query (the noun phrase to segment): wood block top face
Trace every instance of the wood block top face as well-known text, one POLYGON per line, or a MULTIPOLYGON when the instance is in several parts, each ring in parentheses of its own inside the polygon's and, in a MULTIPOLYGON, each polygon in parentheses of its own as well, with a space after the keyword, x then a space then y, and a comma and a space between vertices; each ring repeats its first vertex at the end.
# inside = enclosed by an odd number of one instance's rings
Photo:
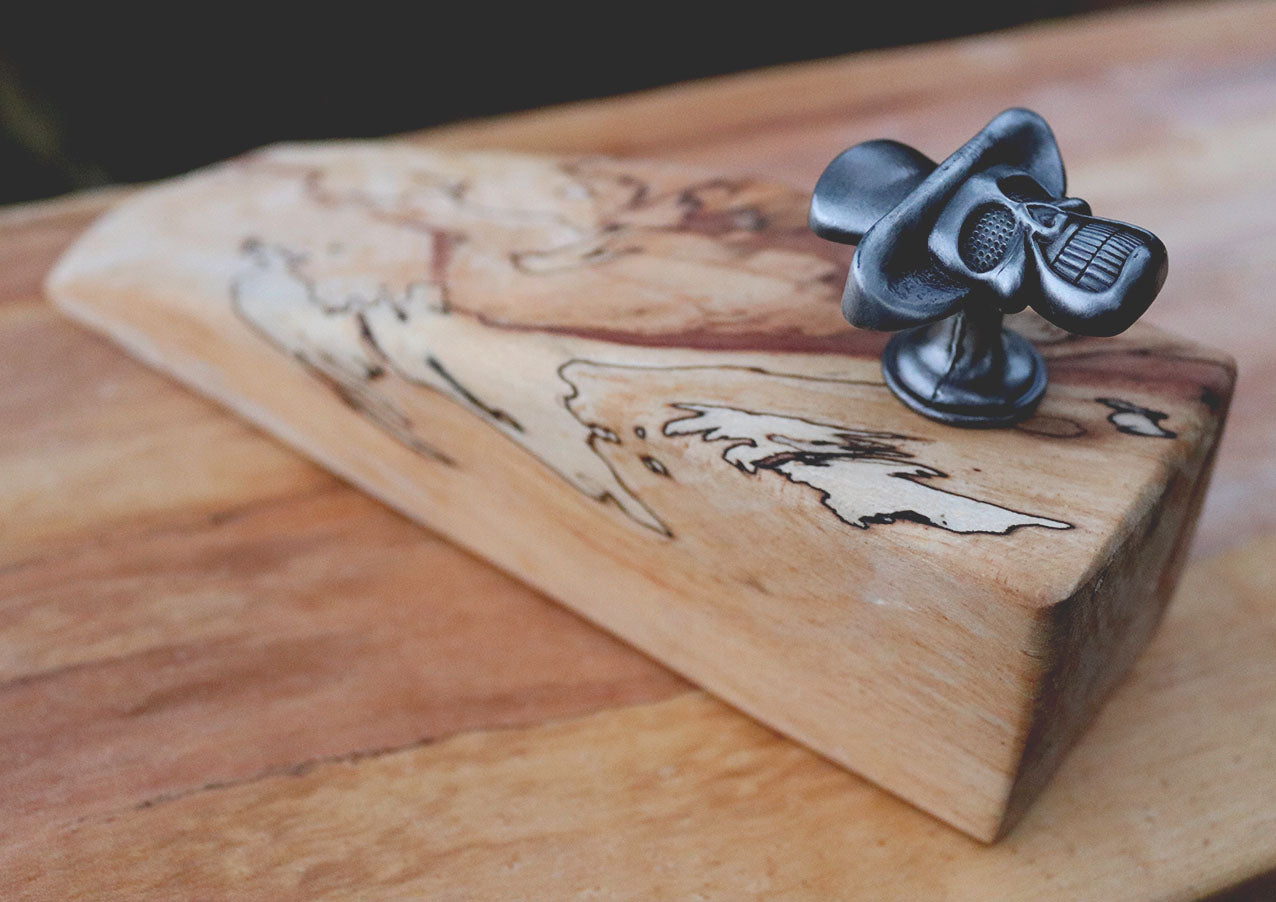
POLYGON ((1156 624, 1230 395, 1233 371, 1226 357, 1142 325, 1115 339, 1075 339, 1029 317, 1012 324, 1035 339, 1050 363, 1051 385, 1037 416, 1014 429, 965 432, 920 418, 898 403, 883 384, 878 358, 885 336, 850 329, 838 311, 848 252, 807 232, 805 195, 790 188, 637 162, 440 153, 380 143, 273 148, 144 192, 103 219, 60 263, 48 286, 60 305, 157 365, 221 400, 402 511, 464 543, 763 720, 980 838, 994 838, 1041 781, 1156 624))

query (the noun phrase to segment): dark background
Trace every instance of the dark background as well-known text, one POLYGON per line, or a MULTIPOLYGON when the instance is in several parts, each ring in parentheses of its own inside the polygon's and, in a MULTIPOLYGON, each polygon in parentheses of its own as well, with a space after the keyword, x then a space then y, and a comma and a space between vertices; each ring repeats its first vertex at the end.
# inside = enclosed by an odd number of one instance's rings
POLYGON ((291 17, 210 5, 172 7, 163 15, 127 17, 114 8, 96 12, 45 4, 38 11, 0 17, 0 203, 28 200, 107 183, 146 180, 171 175, 275 140, 375 136, 583 98, 599 97, 720 73, 983 31, 1121 4, 1124 0, 1019 0, 1015 2, 954 2, 841 3, 833 14, 829 6, 716 4, 595 4, 571 11, 496 4, 418 5, 411 15, 391 14, 367 4, 346 3, 327 15, 303 6, 291 17))

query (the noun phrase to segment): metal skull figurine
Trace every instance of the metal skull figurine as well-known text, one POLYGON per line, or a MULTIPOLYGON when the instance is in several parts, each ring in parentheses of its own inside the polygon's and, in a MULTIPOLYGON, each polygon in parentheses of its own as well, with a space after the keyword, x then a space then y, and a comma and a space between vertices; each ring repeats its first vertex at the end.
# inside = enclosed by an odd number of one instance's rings
POLYGON ((956 425, 993 426, 1010 424, 1031 415, 1046 389, 1045 361, 1026 339, 1001 327, 1001 316, 1030 306, 1049 321, 1076 334, 1110 336, 1125 330, 1148 308, 1164 281, 1167 265, 1165 246, 1151 232, 1125 223, 1096 218, 1085 201, 1065 196, 1065 170, 1053 135, 1042 117, 1025 109, 1006 110, 939 166, 912 148, 893 141, 870 141, 848 149, 830 164, 818 182, 811 204, 810 225, 822 238, 857 245, 843 299, 843 314, 856 327, 903 332, 890 341, 882 360, 887 383, 906 404, 929 417, 956 425))

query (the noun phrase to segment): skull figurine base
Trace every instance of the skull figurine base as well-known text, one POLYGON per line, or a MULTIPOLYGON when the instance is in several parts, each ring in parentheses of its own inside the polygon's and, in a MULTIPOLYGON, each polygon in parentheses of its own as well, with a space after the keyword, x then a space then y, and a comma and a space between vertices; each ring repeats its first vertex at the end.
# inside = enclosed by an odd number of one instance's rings
POLYGON ((821 177, 811 200, 810 225, 824 239, 857 245, 843 297, 843 314, 855 327, 902 332, 889 343, 882 359, 886 383, 907 406, 924 415, 952 425, 976 427, 1006 426, 1030 416, 1047 390, 1046 362, 1027 339, 1001 327, 1002 317, 1030 306, 1053 324, 1077 334, 1108 336, 1124 331, 1147 309, 1163 283, 1168 263, 1164 245, 1151 233, 1134 225, 1093 217, 1085 200, 1066 197, 1064 167, 1053 135, 1042 117, 1026 109, 1006 110, 944 162, 937 165, 912 148, 892 141, 872 141, 850 148, 832 162, 821 177))
POLYGON ((889 388, 910 408, 932 419, 958 426, 993 427, 1010 425, 1031 415, 1044 395, 1047 382, 1045 359, 1027 339, 1001 326, 1001 314, 967 310, 935 323, 902 331, 889 342, 883 355, 883 372, 889 388))

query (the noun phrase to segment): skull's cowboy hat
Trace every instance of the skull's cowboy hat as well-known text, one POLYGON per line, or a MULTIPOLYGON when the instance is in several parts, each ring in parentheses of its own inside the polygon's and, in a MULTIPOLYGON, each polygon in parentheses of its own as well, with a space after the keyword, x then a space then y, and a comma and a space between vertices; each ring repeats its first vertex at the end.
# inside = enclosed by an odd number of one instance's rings
POLYGON ((826 168, 816 187, 810 213, 811 228, 824 239, 857 245, 843 299, 843 313, 854 326, 891 331, 942 320, 972 303, 989 304, 1007 314, 1028 306, 1067 331, 1090 335, 1114 335, 1128 328, 1148 307, 1166 277, 1167 257, 1164 245, 1152 233, 1132 225, 1093 217, 1085 201, 1065 197, 1065 169, 1053 134, 1042 117, 1024 108, 1001 113, 939 166, 908 145, 888 140, 869 141, 846 150, 826 168))

